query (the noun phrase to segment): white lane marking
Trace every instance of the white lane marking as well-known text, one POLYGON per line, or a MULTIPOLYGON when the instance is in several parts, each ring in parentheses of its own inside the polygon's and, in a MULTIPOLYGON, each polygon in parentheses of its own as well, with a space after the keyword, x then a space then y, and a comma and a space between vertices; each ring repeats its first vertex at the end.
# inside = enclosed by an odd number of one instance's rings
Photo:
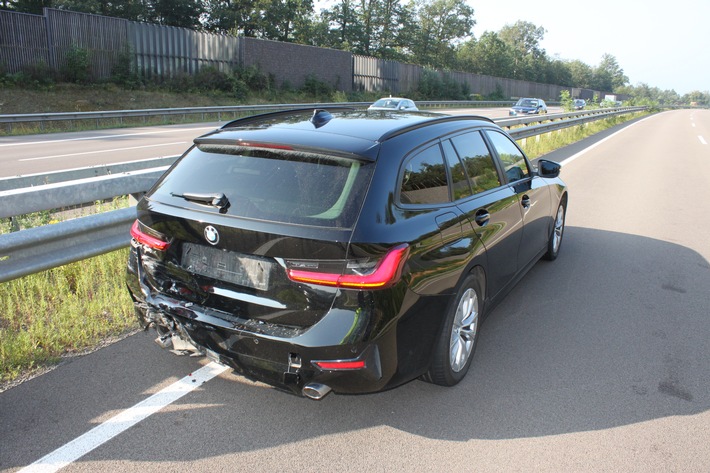
POLYGON ((698 135, 698 138, 703 145, 707 145, 707 143, 703 137, 704 136, 698 135))
POLYGON ((122 412, 21 470, 22 473, 33 472, 55 472, 72 463, 129 428, 172 403, 228 369, 228 367, 217 363, 212 362, 207 365, 158 392, 132 407, 122 412))
POLYGON ((88 137, 72 138, 30 142, 4 143, 0 144, 0 147, 20 146, 31 145, 38 145, 65 142, 82 141, 119 138, 139 136, 160 134, 182 132, 191 131, 214 130, 218 127, 200 127, 198 128, 186 128, 155 131, 130 133, 115 135, 104 135, 92 137, 88 137))
POLYGON ((655 115, 645 118, 626 127, 616 132, 575 154, 562 161, 560 164, 563 166, 571 162, 580 157, 589 151, 600 145, 606 141, 625 131, 634 126, 642 122, 655 117, 655 115))
POLYGON ((44 160, 51 159, 75 156, 85 155, 89 155, 121 151, 130 150, 149 148, 164 146, 168 146, 189 143, 184 141, 179 142, 165 143, 160 144, 148 145, 132 147, 128 147, 104 150, 99 150, 87 152, 76 153, 57 155, 39 157, 18 159, 19 162, 28 161, 44 160))

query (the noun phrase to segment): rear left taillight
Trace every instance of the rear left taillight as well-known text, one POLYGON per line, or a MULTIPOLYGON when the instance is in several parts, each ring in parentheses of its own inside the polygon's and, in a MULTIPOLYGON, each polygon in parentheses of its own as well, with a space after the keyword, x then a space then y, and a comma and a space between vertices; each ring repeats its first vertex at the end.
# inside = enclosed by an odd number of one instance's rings
POLYGON ((409 247, 406 243, 392 248, 375 264, 369 263, 349 262, 345 264, 345 270, 337 273, 317 270, 291 268, 287 269, 288 276, 292 281, 334 287, 352 289, 381 289, 389 287, 395 284, 400 280, 403 267, 409 252, 409 247))
POLYGON ((138 242, 150 248, 161 251, 166 251, 170 245, 170 243, 166 237, 154 230, 153 230, 136 220, 131 228, 130 233, 133 238, 138 242))

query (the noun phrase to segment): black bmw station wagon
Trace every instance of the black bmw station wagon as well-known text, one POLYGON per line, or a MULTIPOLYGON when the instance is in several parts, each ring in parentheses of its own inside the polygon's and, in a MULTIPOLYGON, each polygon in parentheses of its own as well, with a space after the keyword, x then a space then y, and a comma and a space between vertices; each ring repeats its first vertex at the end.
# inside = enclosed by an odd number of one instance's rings
POLYGON ((513 140, 490 119, 471 116, 449 116, 420 112, 377 112, 332 108, 277 112, 236 120, 198 139, 138 203, 128 264, 128 284, 142 325, 156 328, 160 345, 174 350, 198 352, 229 366, 242 375, 317 400, 330 393, 366 393, 390 388, 418 377, 446 387, 459 383, 470 367, 483 317, 539 258, 556 259, 562 240, 568 196, 557 163, 540 159, 535 169, 513 140))

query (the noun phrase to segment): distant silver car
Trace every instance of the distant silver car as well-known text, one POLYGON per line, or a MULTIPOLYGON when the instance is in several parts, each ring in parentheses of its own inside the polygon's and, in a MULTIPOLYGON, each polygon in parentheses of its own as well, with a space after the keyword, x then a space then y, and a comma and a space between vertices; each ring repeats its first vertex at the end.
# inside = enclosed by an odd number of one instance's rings
POLYGON ((535 98, 520 98, 516 104, 509 110, 509 116, 525 115, 530 114, 536 114, 547 113, 547 108, 546 104, 543 99, 535 98))
POLYGON ((373 103, 367 110, 393 111, 397 110, 402 111, 418 111, 416 104, 410 99, 398 97, 390 97, 386 98, 382 98, 373 103))

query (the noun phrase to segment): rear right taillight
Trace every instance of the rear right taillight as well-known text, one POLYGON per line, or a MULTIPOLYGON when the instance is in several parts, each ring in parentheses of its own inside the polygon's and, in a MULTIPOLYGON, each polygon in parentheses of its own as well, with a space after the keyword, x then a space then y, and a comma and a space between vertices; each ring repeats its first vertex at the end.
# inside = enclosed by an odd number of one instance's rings
POLYGON ((347 264, 345 272, 336 273, 318 270, 291 268, 287 270, 288 277, 296 282, 351 289, 381 289, 392 286, 400 280, 403 267, 409 253, 409 247, 406 243, 392 248, 375 264, 365 264, 365 270, 358 264, 347 264))
POLYGON ((150 248, 161 251, 166 251, 170 245, 170 243, 167 238, 155 231, 147 227, 136 220, 131 228, 130 233, 133 238, 138 242, 150 248))

